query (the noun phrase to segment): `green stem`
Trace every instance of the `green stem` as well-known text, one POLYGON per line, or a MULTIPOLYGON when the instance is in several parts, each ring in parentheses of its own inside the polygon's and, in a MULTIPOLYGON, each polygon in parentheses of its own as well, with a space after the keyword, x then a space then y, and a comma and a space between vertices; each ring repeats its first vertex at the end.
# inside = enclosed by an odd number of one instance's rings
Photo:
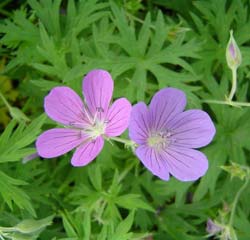
POLYGON ((4 232, 11 232, 16 231, 16 228, 14 227, 0 227, 0 231, 1 233, 4 232))
POLYGON ((9 110, 10 111, 11 110, 11 106, 10 105, 0 90, 0 97, 6 106, 9 110))
POLYGON ((230 93, 228 99, 229 101, 233 101, 232 100, 235 94, 237 87, 237 68, 233 68, 232 71, 232 85, 230 93))
MULTIPOLYGON (((145 21, 140 19, 141 18, 138 18, 135 16, 127 12, 126 13, 126 14, 129 18, 134 20, 142 24, 144 24, 145 21)), ((151 24, 150 23, 149 27, 155 30, 155 26, 151 24)))
POLYGON ((243 191, 244 191, 248 184, 250 178, 249 175, 246 177, 246 181, 245 182, 239 190, 236 195, 234 199, 231 212, 230 216, 229 225, 230 226, 232 227, 235 213, 237 204, 240 196, 243 191))
POLYGON ((118 179, 119 184, 126 176, 131 170, 135 165, 136 163, 136 161, 132 161, 126 168, 125 166, 125 169, 120 175, 118 179))
POLYGON ((206 99, 208 100, 204 100, 201 102, 208 103, 223 105, 228 105, 238 107, 250 107, 250 103, 246 102, 240 102, 225 100, 227 101, 216 100, 206 99))
POLYGON ((136 147, 136 143, 132 141, 127 139, 123 139, 118 137, 111 137, 107 139, 122 143, 128 146, 135 147, 136 147))

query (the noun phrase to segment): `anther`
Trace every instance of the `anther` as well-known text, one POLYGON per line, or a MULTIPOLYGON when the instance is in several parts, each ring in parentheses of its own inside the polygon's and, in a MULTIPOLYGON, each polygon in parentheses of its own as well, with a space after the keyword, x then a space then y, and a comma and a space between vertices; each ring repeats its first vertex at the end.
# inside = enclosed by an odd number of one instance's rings
POLYGON ((104 109, 101 107, 96 107, 96 111, 99 112, 104 112, 104 109))

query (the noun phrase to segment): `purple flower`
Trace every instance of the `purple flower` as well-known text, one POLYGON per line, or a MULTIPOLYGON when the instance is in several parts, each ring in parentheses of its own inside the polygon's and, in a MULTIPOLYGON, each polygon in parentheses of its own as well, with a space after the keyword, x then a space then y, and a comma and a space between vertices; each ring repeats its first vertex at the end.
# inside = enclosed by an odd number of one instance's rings
POLYGON ((117 136, 123 133, 128 126, 131 109, 131 104, 127 99, 123 98, 118 99, 109 107, 113 91, 113 81, 109 73, 103 70, 93 70, 87 74, 83 81, 83 94, 85 98, 85 103, 70 87, 54 87, 45 99, 44 107, 47 114, 50 118, 65 126, 67 128, 57 128, 49 130, 40 135, 36 142, 36 147, 39 155, 45 158, 52 158, 62 155, 75 148, 77 148, 71 160, 72 166, 83 166, 89 163, 99 154, 103 147, 105 138, 117 136))
POLYGON ((219 225, 215 223, 215 222, 210 219, 208 219, 207 223, 206 230, 210 235, 211 236, 215 235, 223 230, 223 228, 219 225))
POLYGON ((227 63, 230 69, 237 69, 240 65, 242 61, 242 58, 240 50, 233 36, 233 32, 231 29, 230 33, 230 37, 229 41, 227 45, 226 53, 226 57, 227 63))
POLYGON ((186 105, 186 98, 184 93, 178 89, 170 88, 166 88, 157 92, 152 99, 149 108, 142 102, 135 105, 132 110, 129 128, 129 137, 139 145, 135 152, 138 157, 146 167, 155 175, 164 180, 169 180, 170 174, 182 181, 193 181, 204 175, 208 167, 208 162, 206 156, 199 151, 192 149, 202 147, 210 143, 214 136, 215 132, 215 127, 207 113, 200 110, 188 110, 183 112, 186 105))

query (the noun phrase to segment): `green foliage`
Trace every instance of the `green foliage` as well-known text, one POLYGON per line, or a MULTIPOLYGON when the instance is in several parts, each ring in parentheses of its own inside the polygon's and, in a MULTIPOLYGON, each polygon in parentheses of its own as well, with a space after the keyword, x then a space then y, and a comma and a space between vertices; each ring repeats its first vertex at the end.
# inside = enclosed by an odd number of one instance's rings
POLYGON ((33 207, 30 201, 30 197, 19 187, 18 186, 26 185, 27 183, 23 181, 13 178, 12 178, 1 171, 0 174, 0 191, 3 198, 3 199, 9 207, 13 210, 13 205, 12 200, 19 208, 28 210, 34 217, 35 213, 35 212, 33 207))
POLYGON ((30 144, 34 142, 41 130, 41 126, 42 126, 46 118, 45 115, 41 115, 41 116, 35 119, 29 126, 25 127, 25 123, 20 123, 16 129, 14 130, 16 126, 16 122, 14 121, 11 122, 0 137, 0 163, 16 161, 21 161, 19 160, 35 152, 35 148, 33 147, 29 147, 30 144))
POLYGON ((26 219, 20 222, 16 225, 12 227, 0 227, 0 237, 2 236, 8 239, 18 240, 19 239, 27 239, 34 240, 38 238, 40 234, 41 231, 46 227, 52 223, 53 216, 49 216, 49 217, 42 219, 38 220, 30 219, 26 219))
MULTIPOLYGON (((84 1, 38 0, 4 2, 0 4, 0 15, 7 18, 1 20, 0 25, 1 38, 0 43, 2 63, 0 81, 0 91, 11 107, 0 99, 0 123, 6 127, 0 134, 0 238, 13 239, 110 240, 150 239, 159 240, 202 239, 206 234, 205 226, 208 218, 222 220, 227 225, 236 198, 242 185, 242 180, 235 178, 231 180, 229 174, 246 179, 249 163, 250 143, 249 139, 250 123, 250 108, 238 108, 223 104, 216 104, 210 101, 224 101, 231 88, 231 73, 227 66, 225 53, 231 30, 242 54, 242 63, 238 70, 238 85, 234 101, 249 102, 249 87, 250 37, 248 28, 249 24, 249 1, 243 0, 232 1, 226 0, 188 1, 183 0, 169 1, 156 0, 148 1, 131 0, 127 1, 106 1, 88 0, 84 1), (73 168, 69 165, 71 153, 54 159, 42 160, 38 157, 29 161, 37 153, 34 145, 36 138, 41 132, 54 126, 52 121, 48 120, 43 113, 43 99, 54 86, 68 85, 81 95, 81 82, 83 75, 93 68, 102 68, 110 71, 115 81, 114 98, 126 96, 133 103, 140 101, 148 102, 157 90, 168 86, 180 88, 186 93, 188 100, 188 108, 202 108, 209 113, 216 125, 216 136, 212 144, 202 150, 209 159, 209 169, 205 176, 195 183, 180 182, 173 178, 166 182, 157 179, 141 165, 133 153, 119 144, 106 143, 102 152, 95 161, 83 168, 73 168)), ((239 240, 250 239, 249 230, 250 209, 249 204, 250 191, 248 185, 238 198, 233 224, 230 228, 239 240)))

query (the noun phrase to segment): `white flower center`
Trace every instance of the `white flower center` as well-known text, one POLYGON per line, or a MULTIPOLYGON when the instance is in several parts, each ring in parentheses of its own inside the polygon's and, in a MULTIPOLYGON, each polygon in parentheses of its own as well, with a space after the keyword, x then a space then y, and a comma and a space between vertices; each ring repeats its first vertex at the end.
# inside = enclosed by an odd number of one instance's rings
POLYGON ((164 148, 168 147, 171 141, 170 139, 171 135, 172 134, 168 131, 160 131, 156 132, 155 131, 151 132, 147 140, 147 145, 155 149, 156 150, 160 150, 164 148))
POLYGON ((84 112, 87 119, 87 121, 86 123, 82 122, 70 122, 69 125, 80 130, 81 134, 86 136, 87 135, 91 140, 95 140, 98 137, 104 134, 105 134, 106 127, 108 123, 108 120, 104 119, 99 119, 98 116, 101 113, 103 113, 103 109, 101 107, 97 107, 99 108, 96 108, 96 112, 94 116, 91 116, 91 115, 88 110, 87 111, 84 107, 84 112))
POLYGON ((97 118, 94 123, 86 128, 85 127, 84 131, 91 139, 95 139, 99 136, 105 134, 106 124, 104 121, 99 121, 97 118))
POLYGON ((98 107, 97 106, 95 115, 91 118, 86 109, 85 112, 85 113, 90 123, 85 127, 84 128, 84 133, 88 135, 92 140, 94 140, 98 137, 106 133, 105 132, 105 131, 108 121, 104 119, 100 119, 98 118, 98 114, 100 118, 101 118, 101 114, 105 111, 104 110, 102 107, 98 107))

